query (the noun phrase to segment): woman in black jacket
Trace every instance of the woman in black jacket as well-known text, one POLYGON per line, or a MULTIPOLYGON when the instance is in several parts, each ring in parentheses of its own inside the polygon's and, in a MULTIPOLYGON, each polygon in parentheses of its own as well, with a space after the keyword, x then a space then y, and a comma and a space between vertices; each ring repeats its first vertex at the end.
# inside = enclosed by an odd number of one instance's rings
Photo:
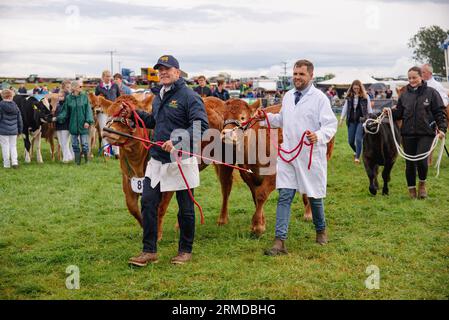
MULTIPOLYGON (((443 139, 447 130, 447 123, 444 104, 438 92, 434 89, 430 87, 423 81, 420 67, 411 67, 408 72, 409 83, 406 88, 405 92, 400 95, 396 108, 392 110, 393 120, 403 120, 401 129, 402 143, 405 153, 409 155, 418 155, 429 151, 436 134, 443 139)), ((422 199, 427 197, 426 185, 425 185, 428 169, 428 163, 427 158, 419 161, 412 161, 406 160, 406 178, 411 198, 417 198, 416 181, 416 172, 418 172, 419 181, 418 198, 422 199)))

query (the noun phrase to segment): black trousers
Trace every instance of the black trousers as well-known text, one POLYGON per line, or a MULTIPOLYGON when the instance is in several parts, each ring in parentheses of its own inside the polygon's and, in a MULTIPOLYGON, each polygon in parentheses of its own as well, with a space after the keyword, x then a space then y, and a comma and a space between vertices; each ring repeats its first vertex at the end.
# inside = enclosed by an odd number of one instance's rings
MULTIPOLYGON (((434 137, 430 136, 416 136, 412 137, 406 136, 402 136, 403 149, 407 154, 411 155, 415 155, 423 153, 429 151, 433 141, 434 137)), ((416 171, 418 174, 419 180, 423 181, 426 180, 428 171, 428 158, 418 161, 412 161, 406 160, 406 178, 408 187, 412 187, 416 186, 416 171)))
MULTIPOLYGON (((143 251, 153 253, 157 252, 157 241, 158 209, 161 198, 160 183, 154 188, 151 187, 151 180, 147 177, 145 177, 143 185, 143 191, 141 199, 141 208, 143 219, 143 251)), ((178 252, 182 252, 191 253, 194 239, 195 227, 195 223, 194 204, 188 193, 188 190, 176 191, 176 196, 179 208, 178 215, 178 222, 180 230, 180 237, 179 241, 178 252)), ((193 193, 193 189, 191 189, 192 195, 193 193)))

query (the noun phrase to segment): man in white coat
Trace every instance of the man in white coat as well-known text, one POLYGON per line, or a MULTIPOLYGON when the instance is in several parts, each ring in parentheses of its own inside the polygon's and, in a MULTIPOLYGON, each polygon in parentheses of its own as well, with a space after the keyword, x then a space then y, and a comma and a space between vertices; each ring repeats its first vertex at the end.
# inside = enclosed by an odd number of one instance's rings
POLYGON ((433 88, 437 90, 441 97, 446 108, 449 104, 449 98, 447 90, 446 90, 440 82, 436 81, 434 77, 433 76, 433 69, 431 65, 429 64, 425 64, 421 66, 422 73, 422 77, 426 82, 428 86, 433 88))
MULTIPOLYGON (((280 114, 267 114, 271 127, 283 128, 283 141, 282 148, 288 150, 292 149, 297 145, 305 131, 311 131, 306 136, 309 142, 314 144, 310 169, 308 169, 309 159, 309 148, 304 147, 300 154, 294 161, 287 163, 278 157, 277 162, 276 188, 279 192, 279 197, 277 205, 275 239, 273 247, 264 252, 268 255, 286 254, 287 250, 284 243, 287 238, 291 204, 296 192, 308 195, 311 205, 313 220, 316 231, 316 242, 322 245, 327 244, 327 238, 323 199, 326 195, 327 173, 327 160, 326 156, 327 144, 335 134, 337 129, 337 120, 331 108, 329 100, 324 93, 314 87, 312 83, 314 67, 309 60, 300 60, 295 63, 293 71, 294 88, 286 93, 283 99, 280 114)), ((263 119, 264 115, 260 109, 256 114, 263 119)), ((284 158, 290 158, 287 154, 284 158)))

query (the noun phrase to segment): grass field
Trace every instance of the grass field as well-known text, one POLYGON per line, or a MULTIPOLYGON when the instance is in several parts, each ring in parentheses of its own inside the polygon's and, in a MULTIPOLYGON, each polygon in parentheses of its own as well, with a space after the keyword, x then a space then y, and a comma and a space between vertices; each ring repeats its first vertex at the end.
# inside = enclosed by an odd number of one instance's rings
POLYGON ((362 166, 355 166, 346 139, 346 130, 342 127, 338 133, 334 156, 329 164, 328 196, 325 202, 330 244, 323 247, 314 244, 315 233, 312 224, 302 221, 302 206, 299 197, 294 199, 288 244, 291 255, 273 258, 262 255, 263 249, 271 246, 274 230, 277 191, 273 193, 266 205, 267 233, 257 240, 249 236, 250 222, 254 208, 249 190, 238 178, 230 199, 230 223, 222 228, 215 224, 220 208, 220 193, 213 169, 209 168, 201 173, 202 184, 195 195, 205 211, 206 225, 200 225, 198 218, 193 262, 183 266, 171 266, 169 260, 176 253, 178 235, 174 228, 177 206, 173 200, 166 218, 164 238, 159 245, 160 260, 158 264, 139 269, 128 266, 126 261, 141 250, 141 230, 125 208, 118 161, 98 159, 80 167, 50 161, 47 146, 43 151, 45 164, 23 164, 23 146, 20 142, 20 170, 0 170, 0 299, 449 299, 449 159, 444 156, 439 179, 434 177, 435 169, 429 171, 429 198, 424 201, 408 200, 404 174, 404 160, 399 160, 393 170, 389 196, 369 196, 368 181, 362 166), (66 289, 66 267, 77 265, 80 271, 80 290, 66 289), (377 265, 380 271, 380 289, 368 290, 365 285, 369 265, 377 265))

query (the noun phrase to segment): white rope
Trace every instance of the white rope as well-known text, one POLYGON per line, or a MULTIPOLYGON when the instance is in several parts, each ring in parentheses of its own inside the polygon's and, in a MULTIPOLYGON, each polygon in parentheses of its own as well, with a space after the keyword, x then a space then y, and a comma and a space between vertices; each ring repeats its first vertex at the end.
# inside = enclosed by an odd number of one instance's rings
MULTIPOLYGON (((405 152, 397 141, 395 133, 394 120, 393 121, 392 111, 390 108, 386 108, 394 143, 399 155, 403 158, 409 161, 420 161, 428 158, 435 149, 437 147, 439 139, 438 134, 436 134, 429 151, 420 154, 414 155, 409 155, 405 152)), ((379 132, 382 121, 386 116, 383 112, 378 118, 374 119, 368 119, 363 123, 363 127, 365 132, 371 134, 376 134, 379 132), (374 132, 367 130, 366 126, 371 123, 373 123, 378 126, 374 132)), ((435 166, 437 168, 437 172, 436 176, 439 177, 440 166, 444 150, 444 144, 445 140, 442 138, 438 157, 435 166)))

